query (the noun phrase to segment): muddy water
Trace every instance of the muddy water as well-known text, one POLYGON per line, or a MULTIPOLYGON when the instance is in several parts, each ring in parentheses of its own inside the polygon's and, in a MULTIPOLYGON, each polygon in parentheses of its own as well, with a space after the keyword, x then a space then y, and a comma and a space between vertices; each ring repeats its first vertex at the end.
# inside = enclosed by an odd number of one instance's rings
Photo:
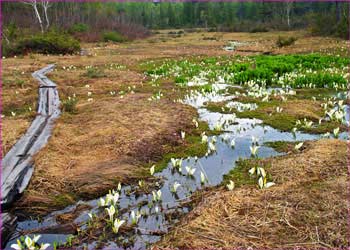
MULTIPOLYGON (((265 141, 299 141, 320 139, 320 135, 313 135, 298 132, 295 134, 279 131, 268 126, 263 126, 261 121, 254 119, 237 119, 232 124, 228 123, 223 127, 224 133, 217 137, 216 152, 204 157, 198 158, 190 157, 183 160, 181 172, 173 169, 171 162, 162 172, 154 175, 160 179, 159 188, 162 192, 162 201, 150 208, 147 203, 152 201, 152 194, 133 195, 133 187, 125 185, 122 189, 119 207, 128 211, 121 216, 130 223, 129 213, 133 210, 140 210, 147 216, 142 216, 137 225, 134 232, 117 236, 122 236, 123 245, 133 249, 143 249, 160 239, 160 235, 166 233, 177 220, 177 218, 191 210, 183 203, 188 201, 192 193, 204 187, 200 181, 200 171, 204 173, 208 180, 204 186, 214 186, 221 183, 224 175, 232 169, 238 159, 251 157, 250 148, 252 144, 252 136, 258 138, 258 142, 261 147, 258 151, 258 157, 267 157, 279 155, 274 149, 264 146, 265 141), (193 166, 196 170, 193 177, 188 177, 184 166, 193 166), (175 195, 170 190, 175 181, 181 184, 175 195), (235 148, 231 147, 230 143, 233 138, 235 142, 235 148)), ((73 211, 79 205, 85 204, 91 206, 91 210, 85 210, 73 221, 84 229, 89 218, 88 212, 97 213, 104 213, 103 209, 98 209, 98 199, 89 201, 81 201, 60 211, 53 212, 41 221, 29 220, 19 222, 17 228, 18 232, 36 229, 37 233, 42 235, 40 242, 51 243, 55 241, 64 242, 69 235, 63 232, 59 234, 42 234, 40 228, 44 229, 58 224, 55 218, 58 215, 73 211)), ((232 119, 232 115, 210 112, 203 107, 205 102, 209 101, 214 102, 229 100, 234 96, 231 96, 215 92, 208 94, 193 94, 185 98, 184 103, 197 108, 201 120, 208 122, 210 128, 214 129, 217 124, 232 119)), ((106 243, 105 249, 113 249, 122 248, 112 240, 106 243)), ((215 89, 224 89, 226 84, 216 84, 215 89)), ((95 249, 96 243, 86 246, 90 249, 95 249)), ((344 132, 340 137, 344 139, 348 137, 344 132)), ((347 120, 349 120, 349 109, 347 105, 347 120)), ((15 241, 13 240, 8 243, 7 248, 15 241)), ((214 137, 209 137, 210 142, 214 137)), ((18 237, 18 233, 12 237, 18 237)))

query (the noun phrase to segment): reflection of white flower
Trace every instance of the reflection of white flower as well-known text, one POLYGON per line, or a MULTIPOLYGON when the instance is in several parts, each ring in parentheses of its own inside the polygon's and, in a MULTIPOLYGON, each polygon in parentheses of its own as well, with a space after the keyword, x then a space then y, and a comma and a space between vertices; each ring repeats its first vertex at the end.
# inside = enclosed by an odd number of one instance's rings
POLYGON ((203 172, 201 172, 200 175, 201 184, 204 184, 206 182, 206 178, 203 172))

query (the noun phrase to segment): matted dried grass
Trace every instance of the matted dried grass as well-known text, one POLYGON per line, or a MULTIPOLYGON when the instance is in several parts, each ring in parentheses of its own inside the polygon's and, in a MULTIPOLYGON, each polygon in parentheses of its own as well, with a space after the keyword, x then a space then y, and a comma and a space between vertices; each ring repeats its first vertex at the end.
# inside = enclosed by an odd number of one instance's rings
POLYGON ((252 186, 243 186, 232 191, 228 191, 222 188, 218 188, 205 194, 203 201, 178 224, 155 248, 199 248, 210 249, 245 248, 249 247, 258 248, 292 248, 349 247, 347 218, 349 205, 348 198, 348 184, 346 152, 347 152, 346 142, 332 139, 306 143, 307 149, 302 153, 266 159, 265 163, 271 164, 269 171, 277 185, 265 190, 260 190, 252 186))

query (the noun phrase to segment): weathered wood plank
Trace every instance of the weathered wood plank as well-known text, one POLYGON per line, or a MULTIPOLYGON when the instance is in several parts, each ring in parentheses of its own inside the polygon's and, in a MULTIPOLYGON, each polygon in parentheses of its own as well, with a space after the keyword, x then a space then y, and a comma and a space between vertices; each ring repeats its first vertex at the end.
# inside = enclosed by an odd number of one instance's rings
POLYGON ((59 105, 60 105, 59 96, 55 84, 44 75, 53 70, 54 65, 50 65, 33 73, 32 76, 39 81, 39 85, 38 108, 36 117, 27 131, 10 150, 2 160, 1 197, 1 205, 4 206, 10 205, 14 200, 18 194, 22 193, 28 184, 33 172, 33 155, 39 151, 44 146, 45 146, 51 134, 55 119, 59 116, 60 112, 59 105))
POLYGON ((14 232, 16 228, 17 217, 12 215, 8 213, 1 213, 1 221, 2 219, 1 228, 1 246, 2 250, 5 246, 5 244, 9 239, 10 237, 14 232))

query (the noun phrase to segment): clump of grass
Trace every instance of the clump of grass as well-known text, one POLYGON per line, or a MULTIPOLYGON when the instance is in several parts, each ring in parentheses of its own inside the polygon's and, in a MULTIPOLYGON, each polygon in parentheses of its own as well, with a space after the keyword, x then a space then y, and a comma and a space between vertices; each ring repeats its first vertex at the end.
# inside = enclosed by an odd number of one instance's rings
POLYGON ((292 36, 290 37, 285 37, 279 36, 276 42, 276 45, 281 48, 284 47, 289 46, 293 44, 294 44, 297 39, 297 38, 292 36))
POLYGON ((95 67, 91 67, 86 70, 86 72, 82 75, 87 77, 90 78, 98 78, 105 77, 106 75, 103 70, 95 67))
POLYGON ((73 114, 77 112, 76 106, 78 101, 75 97, 68 97, 68 99, 62 101, 62 111, 65 112, 73 114))

